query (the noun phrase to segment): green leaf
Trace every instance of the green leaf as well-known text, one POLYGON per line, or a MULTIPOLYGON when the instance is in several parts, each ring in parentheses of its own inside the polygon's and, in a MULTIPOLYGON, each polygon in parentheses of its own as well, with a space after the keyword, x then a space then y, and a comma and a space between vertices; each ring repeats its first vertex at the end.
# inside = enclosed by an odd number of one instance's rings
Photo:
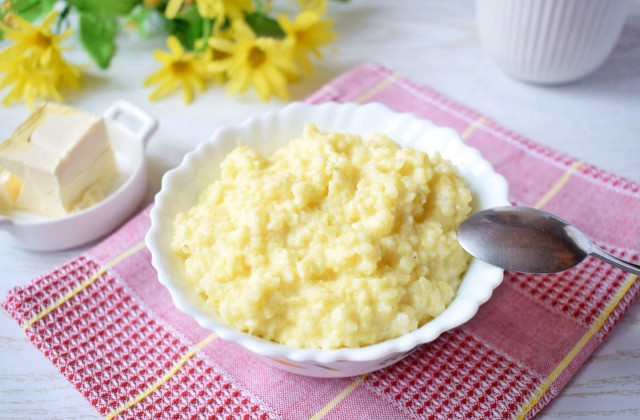
POLYGON ((109 66, 110 61, 115 51, 115 37, 118 31, 118 25, 114 16, 94 13, 81 13, 80 18, 80 39, 84 48, 100 68, 105 69, 109 66))
POLYGON ((245 21, 253 30, 257 36, 262 36, 278 38, 282 38, 286 35, 276 20, 260 12, 256 11, 256 12, 245 14, 245 21))
POLYGON ((32 21, 42 16, 51 11, 56 1, 57 0, 12 0, 11 3, 10 10, 27 20, 32 21))
POLYGON ((126 15, 136 6, 142 3, 142 0, 67 0, 67 3, 75 7, 81 12, 126 15))
MULTIPOLYGON (((0 19, 4 20, 5 15, 10 12, 18 14, 23 18, 29 21, 33 21, 46 14, 52 10, 56 0, 14 0, 10 3, 10 7, 8 10, 4 10, 2 6, 7 4, 6 0, 0 7, 0 19)), ((0 31, 0 41, 4 38, 2 29, 0 31)))
POLYGON ((203 18, 198 14, 196 6, 192 5, 179 13, 174 19, 165 19, 165 26, 169 34, 176 36, 184 47, 189 50, 195 49, 194 48, 195 41, 203 36, 203 18))
POLYGON ((176 19, 195 25, 202 25, 202 18, 199 13, 197 9, 196 5, 191 5, 178 13, 175 18, 176 19))

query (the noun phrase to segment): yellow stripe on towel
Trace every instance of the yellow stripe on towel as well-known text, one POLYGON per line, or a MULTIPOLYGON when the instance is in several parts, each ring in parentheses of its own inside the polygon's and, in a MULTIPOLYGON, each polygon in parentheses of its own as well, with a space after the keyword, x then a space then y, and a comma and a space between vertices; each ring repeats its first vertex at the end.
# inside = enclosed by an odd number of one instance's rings
POLYGON ((461 134, 461 138, 466 141, 476 130, 477 128, 481 126, 487 122, 487 118, 484 117, 480 117, 467 127, 461 134))
POLYGON ((365 375, 360 376, 339 394, 335 397, 325 406, 313 416, 310 420, 319 420, 323 417, 330 411, 350 393, 361 383, 365 380, 368 374, 363 374, 365 375))
POLYGON ((110 420, 141 401, 145 398, 150 395, 171 379, 184 365, 191 358, 200 350, 216 338, 216 334, 211 334, 197 344, 180 358, 181 359, 172 366, 167 373, 148 388, 106 416, 106 420, 110 420))
POLYGON ((373 96, 383 90, 388 86, 401 77, 398 73, 394 73, 389 76, 385 78, 377 84, 362 94, 353 101, 356 103, 364 103, 373 96))
POLYGON ((567 171, 563 175, 556 183, 533 207, 540 208, 550 201, 560 190, 568 181, 576 170, 581 167, 585 163, 581 161, 577 161, 569 167, 567 171))
POLYGON ((106 270, 115 266, 123 260, 134 254, 145 246, 145 242, 141 241, 113 259, 103 266, 90 277, 86 280, 67 293, 62 297, 26 322, 23 328, 25 332, 34 324, 54 310, 62 305, 74 296, 95 282, 106 270))
POLYGON ((595 334, 601 329, 605 322, 622 298, 637 279, 638 275, 629 275, 623 285, 616 294, 609 302, 600 315, 578 342, 549 375, 538 387, 530 399, 525 402, 513 419, 522 420, 540 400, 544 394, 554 382, 582 350, 595 334))

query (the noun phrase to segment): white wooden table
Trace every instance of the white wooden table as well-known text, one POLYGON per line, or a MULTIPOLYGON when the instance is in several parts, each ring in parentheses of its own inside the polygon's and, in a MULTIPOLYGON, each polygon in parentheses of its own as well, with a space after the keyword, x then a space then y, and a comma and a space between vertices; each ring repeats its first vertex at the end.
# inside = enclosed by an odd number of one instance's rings
MULTIPOLYGON (((508 78, 483 54, 476 35, 473 0, 406 0, 400 3, 384 0, 352 1, 349 5, 332 4, 332 12, 340 37, 335 46, 337 53, 329 53, 311 77, 292 87, 292 99, 302 99, 333 77, 364 61, 376 61, 475 109, 528 137, 585 161, 640 183, 640 0, 636 0, 618 45, 607 62, 593 74, 577 83, 551 88, 525 85, 508 78)), ((84 82, 85 88, 68 96, 71 104, 99 114, 115 100, 124 98, 139 105, 160 120, 160 128, 148 147, 150 182, 146 199, 147 204, 159 187, 161 175, 180 161, 182 155, 204 140, 221 124, 239 121, 250 115, 281 107, 283 103, 276 100, 263 104, 253 96, 228 99, 220 88, 197 98, 191 106, 183 106, 179 94, 154 105, 146 100, 150 90, 142 88, 142 81, 158 64, 151 59, 151 49, 165 46, 162 36, 140 41, 133 33, 121 36, 120 47, 110 69, 105 72, 92 69, 84 82)), ((541 418, 627 419, 640 417, 640 302, 636 302, 615 329, 555 401, 540 414, 541 418)), ((99 418, 98 414, 26 338, 20 328, 0 310, 0 419, 84 419, 99 418)), ((85 248, 53 253, 33 253, 11 248, 0 237, 0 295, 81 253, 85 248)), ((23 105, 0 109, 0 138, 5 138, 29 112, 23 105)), ((76 47, 75 60, 87 62, 88 58, 76 47)))

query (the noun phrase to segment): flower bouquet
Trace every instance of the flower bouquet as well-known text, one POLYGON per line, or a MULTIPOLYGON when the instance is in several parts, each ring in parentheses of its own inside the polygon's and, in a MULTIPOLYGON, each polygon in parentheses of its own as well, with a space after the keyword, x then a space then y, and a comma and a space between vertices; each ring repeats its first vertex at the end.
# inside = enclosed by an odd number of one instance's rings
POLYGON ((36 99, 62 100, 61 91, 67 87, 79 88, 83 67, 67 61, 63 54, 71 48, 62 45, 66 38, 77 28, 82 46, 101 69, 107 68, 116 50, 117 34, 122 27, 137 30, 141 36, 146 37, 149 25, 160 24, 167 35, 168 51, 153 50, 153 57, 160 62, 160 68, 144 81, 145 86, 155 86, 149 99, 157 100, 176 90, 182 90, 185 103, 191 102, 195 92, 204 92, 209 86, 225 84, 227 94, 243 93, 252 86, 264 101, 274 94, 284 99, 288 98, 288 83, 312 72, 312 58, 322 58, 321 49, 338 38, 331 19, 326 18, 327 0, 297 0, 295 14, 280 13, 271 0, 64 0, 5 0, 0 7, 0 49, 0 89, 9 88, 2 102, 5 106, 22 99, 32 108, 36 99))

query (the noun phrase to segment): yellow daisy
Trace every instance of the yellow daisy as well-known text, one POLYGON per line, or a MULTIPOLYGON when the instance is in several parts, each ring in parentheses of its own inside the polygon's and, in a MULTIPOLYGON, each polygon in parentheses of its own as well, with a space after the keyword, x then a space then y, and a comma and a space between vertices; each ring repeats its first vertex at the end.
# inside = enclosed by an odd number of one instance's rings
POLYGON ((30 23, 16 14, 9 14, 4 18, 8 25, 0 20, 0 27, 5 33, 4 35, 7 40, 13 41, 13 45, 0 52, 0 60, 6 60, 22 54, 28 51, 34 51, 38 53, 42 56, 48 56, 52 54, 54 50, 61 50, 59 44, 70 35, 72 29, 68 29, 65 33, 58 35, 52 33, 51 28, 59 16, 57 11, 52 11, 45 17, 40 25, 35 26, 30 23))
POLYGON ((234 42, 218 36, 210 37, 209 42, 210 47, 221 52, 228 54, 228 57, 209 64, 210 71, 224 71, 229 79, 227 94, 241 93, 246 91, 252 84, 262 99, 267 100, 274 93, 284 99, 288 99, 287 74, 296 74, 298 71, 293 58, 290 42, 277 40, 273 38, 257 37, 250 27, 243 21, 235 21, 232 26, 234 42))
POLYGON ((45 17, 40 25, 35 26, 15 14, 10 14, 6 16, 7 25, 0 22, 0 27, 4 32, 6 39, 14 43, 0 52, 0 72, 5 73, 4 77, 0 80, 0 89, 13 85, 9 93, 3 100, 3 105, 7 106, 21 98, 25 99, 29 107, 32 107, 36 98, 51 98, 59 101, 63 99, 58 89, 66 85, 78 88, 80 84, 81 67, 68 63, 62 55, 62 51, 70 48, 61 47, 60 43, 70 35, 71 29, 62 34, 55 34, 50 31, 58 16, 58 11, 52 11, 45 17))
POLYGON ((308 9, 298 14, 292 22, 285 14, 278 17, 278 22, 286 34, 287 39, 291 40, 294 47, 295 58, 300 61, 304 70, 308 73, 311 73, 312 69, 308 55, 308 51, 312 53, 318 58, 323 57, 318 47, 331 43, 337 38, 337 34, 333 29, 333 21, 330 19, 321 19, 321 15, 314 10, 308 9))
POLYGON ((190 103, 193 98, 193 90, 200 92, 204 91, 205 84, 208 74, 205 60, 192 52, 185 52, 181 44, 175 36, 170 36, 166 42, 171 53, 156 49, 153 53, 153 57, 157 60, 163 63, 162 67, 147 78, 144 83, 145 87, 160 83, 160 86, 149 96, 150 100, 154 101, 163 97, 181 87, 183 90, 183 98, 186 103, 190 103))
MULTIPOLYGON (((253 4, 251 0, 195 0, 199 14, 204 18, 214 19, 219 20, 221 24, 226 16, 233 20, 239 19, 243 19, 243 12, 249 12, 253 11, 253 4)), ((169 0, 165 10, 166 17, 172 19, 176 16, 182 6, 185 2, 185 0, 169 0)))

